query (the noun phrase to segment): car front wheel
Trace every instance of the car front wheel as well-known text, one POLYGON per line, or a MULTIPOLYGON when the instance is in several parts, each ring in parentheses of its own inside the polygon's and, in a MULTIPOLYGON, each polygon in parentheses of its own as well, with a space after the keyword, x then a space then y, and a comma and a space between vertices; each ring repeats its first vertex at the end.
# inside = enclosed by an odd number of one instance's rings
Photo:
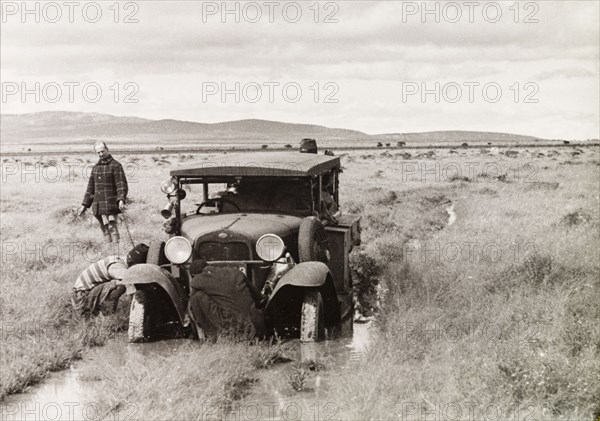
POLYGON ((324 306, 322 297, 320 292, 316 290, 309 290, 305 293, 302 306, 301 317, 300 338, 301 342, 315 342, 324 338, 325 334, 324 319, 324 306))
POLYGON ((149 298, 146 290, 137 290, 132 297, 129 320, 128 335, 129 342, 134 343, 144 342, 148 340, 150 336, 149 298))

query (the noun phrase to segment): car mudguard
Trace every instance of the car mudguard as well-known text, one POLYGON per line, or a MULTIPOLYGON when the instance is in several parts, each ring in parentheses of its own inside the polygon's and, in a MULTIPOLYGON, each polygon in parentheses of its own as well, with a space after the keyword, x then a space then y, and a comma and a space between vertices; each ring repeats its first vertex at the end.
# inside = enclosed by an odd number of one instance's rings
POLYGON ((177 312, 181 323, 184 323, 188 301, 188 295, 183 288, 171 275, 168 271, 154 264, 137 264, 126 271, 120 283, 126 286, 131 285, 157 284, 165 291, 171 300, 177 312))
POLYGON ((318 289, 321 293, 323 299, 325 314, 325 322, 328 326, 338 324, 341 319, 338 299, 332 276, 326 264, 314 261, 298 263, 280 279, 269 299, 265 311, 265 315, 268 321, 277 318, 281 312, 300 312, 303 297, 304 297, 303 289, 310 288, 318 289))

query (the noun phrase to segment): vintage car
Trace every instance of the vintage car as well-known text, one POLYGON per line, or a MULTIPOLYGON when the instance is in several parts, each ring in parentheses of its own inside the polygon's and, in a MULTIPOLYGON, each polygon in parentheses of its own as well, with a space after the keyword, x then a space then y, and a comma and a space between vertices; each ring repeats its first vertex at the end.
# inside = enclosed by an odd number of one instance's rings
POLYGON ((129 341, 139 342, 160 337, 166 332, 182 331, 191 326, 198 337, 203 337, 202 330, 191 321, 188 306, 191 276, 189 269, 192 262, 204 258, 209 265, 232 266, 240 270, 264 297, 262 308, 268 333, 283 336, 299 336, 302 341, 318 341, 353 320, 353 296, 349 257, 352 248, 360 243, 360 217, 343 214, 339 209, 339 175, 341 170, 339 157, 295 152, 258 152, 246 154, 228 154, 185 167, 172 170, 169 178, 161 184, 161 190, 167 195, 168 203, 162 212, 170 238, 164 243, 151 242, 146 264, 139 264, 130 269, 123 281, 132 297, 129 327, 129 341), (197 193, 203 199, 197 203, 184 199, 197 193))

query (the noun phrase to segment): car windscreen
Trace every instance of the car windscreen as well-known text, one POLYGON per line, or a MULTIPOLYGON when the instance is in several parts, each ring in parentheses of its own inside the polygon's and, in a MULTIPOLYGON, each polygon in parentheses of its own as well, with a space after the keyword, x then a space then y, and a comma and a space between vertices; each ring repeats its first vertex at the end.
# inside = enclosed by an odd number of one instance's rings
POLYGON ((267 178, 243 178, 231 184, 227 190, 217 193, 217 197, 225 198, 222 209, 223 212, 234 212, 239 210, 236 207, 243 211, 278 211, 301 212, 310 212, 312 208, 310 180, 299 178, 283 178, 279 179, 267 178))

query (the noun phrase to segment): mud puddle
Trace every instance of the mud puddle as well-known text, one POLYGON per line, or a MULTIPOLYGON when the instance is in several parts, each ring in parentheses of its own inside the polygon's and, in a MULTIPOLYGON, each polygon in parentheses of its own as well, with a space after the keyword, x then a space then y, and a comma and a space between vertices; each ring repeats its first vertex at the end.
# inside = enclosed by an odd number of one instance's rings
POLYGON ((313 420, 334 419, 339 409, 335 403, 328 399, 329 388, 343 370, 350 370, 365 357, 370 345, 373 343, 377 330, 372 321, 364 324, 354 324, 354 331, 352 336, 316 343, 302 343, 297 339, 286 344, 286 355, 292 359, 292 363, 280 364, 266 369, 258 370, 256 374, 258 380, 252 388, 249 395, 229 408, 225 419, 242 421, 249 420, 266 420, 270 421, 295 419, 302 420, 313 420))
MULTIPOLYGON (((7 396, 0 405, 0 420, 46 420, 63 421, 112 419, 111 409, 104 404, 100 404, 95 398, 95 384, 100 378, 100 367, 106 368, 107 363, 114 369, 124 366, 131 359, 154 355, 169 355, 185 344, 188 340, 173 340, 144 344, 129 344, 126 335, 120 334, 103 346, 90 350, 83 361, 78 361, 71 365, 69 369, 51 374, 41 383, 30 388, 26 392, 7 396)), ((135 408, 121 407, 118 411, 119 420, 132 419, 135 408)))
MULTIPOLYGON (((261 369, 256 372, 257 379, 248 396, 220 414, 227 413, 226 419, 249 420, 308 419, 330 419, 338 409, 326 399, 328 385, 340 370, 347 370, 363 359, 377 331, 372 322, 361 324, 355 322, 353 335, 317 343, 302 343, 297 339, 285 343, 286 354, 293 362, 274 366, 268 369, 261 369), (298 377, 293 383, 289 378, 292 374, 298 377), (294 386, 303 386, 301 391, 295 390, 294 386)), ((167 356, 175 353, 190 342, 196 342, 189 339, 176 339, 143 344, 129 344, 126 335, 120 334, 103 346, 90 350, 83 360, 73 363, 69 369, 51 374, 41 383, 30 388, 26 392, 5 397, 0 406, 0 420, 47 420, 62 421, 116 419, 122 420, 135 419, 136 408, 124 406, 117 409, 109 407, 106 399, 100 399, 94 394, 98 392, 97 382, 102 379, 101 370, 112 369, 118 370, 129 362, 154 355, 167 356)))

